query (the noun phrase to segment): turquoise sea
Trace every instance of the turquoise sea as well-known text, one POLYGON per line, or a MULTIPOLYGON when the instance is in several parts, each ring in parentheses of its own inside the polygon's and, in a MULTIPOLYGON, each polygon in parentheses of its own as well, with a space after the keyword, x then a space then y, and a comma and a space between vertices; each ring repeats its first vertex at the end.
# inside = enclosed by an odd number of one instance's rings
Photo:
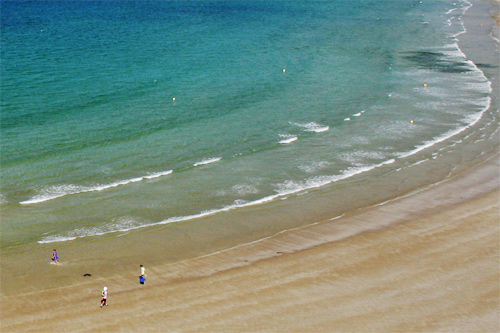
POLYGON ((272 1, 229 0, 166 1, 0 1, 1 27, 1 112, 0 116, 1 162, 0 204, 2 249, 28 244, 60 242, 106 234, 110 235, 159 224, 196 223, 199 218, 279 200, 311 190, 348 181, 354 175, 369 174, 382 167, 397 170, 434 158, 422 153, 438 144, 453 147, 459 136, 477 123, 490 105, 491 84, 480 69, 459 48, 459 38, 466 30, 460 18, 472 4, 457 0, 396 0, 272 1))

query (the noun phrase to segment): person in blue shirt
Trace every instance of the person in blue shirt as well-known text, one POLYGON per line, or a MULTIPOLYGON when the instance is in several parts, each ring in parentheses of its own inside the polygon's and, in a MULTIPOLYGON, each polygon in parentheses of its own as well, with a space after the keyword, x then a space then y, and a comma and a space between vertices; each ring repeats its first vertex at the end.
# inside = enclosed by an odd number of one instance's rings
POLYGON ((51 259, 53 259, 51 260, 57 264, 59 264, 58 259, 58 255, 56 249, 53 249, 53 255, 51 259))

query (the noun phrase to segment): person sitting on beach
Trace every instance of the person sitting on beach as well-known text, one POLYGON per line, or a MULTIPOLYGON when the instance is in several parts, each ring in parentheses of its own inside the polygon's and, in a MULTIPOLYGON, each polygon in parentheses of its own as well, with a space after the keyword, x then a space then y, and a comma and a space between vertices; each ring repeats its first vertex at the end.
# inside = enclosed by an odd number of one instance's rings
POLYGON ((107 288, 106 285, 103 289, 102 293, 101 294, 102 298, 101 301, 101 305, 99 306, 103 307, 103 305, 106 305, 107 307, 107 288))
POLYGON ((57 264, 59 263, 58 260, 58 255, 56 249, 53 249, 53 255, 51 259, 53 259, 51 260, 57 264))

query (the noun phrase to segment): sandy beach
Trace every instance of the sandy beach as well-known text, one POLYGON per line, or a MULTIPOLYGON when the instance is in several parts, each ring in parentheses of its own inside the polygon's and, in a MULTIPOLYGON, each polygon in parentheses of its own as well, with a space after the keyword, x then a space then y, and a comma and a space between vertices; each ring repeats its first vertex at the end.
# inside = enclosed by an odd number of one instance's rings
MULTIPOLYGON (((161 228, 143 229, 117 238, 113 235, 63 244, 37 244, 30 248, 19 248, 2 255, 1 332, 145 331, 158 332, 243 332, 289 332, 500 332, 500 156, 497 150, 479 158, 468 168, 464 167, 446 179, 398 198, 352 211, 339 217, 332 213, 328 218, 273 233, 269 236, 234 246, 221 240, 221 250, 202 256, 164 251, 165 231, 161 228), (99 308, 102 286, 109 287, 108 307, 99 308), (60 251, 61 265, 48 264, 53 246, 60 251), (147 279, 144 285, 139 284, 140 263, 146 267, 147 279)), ((473 11, 469 18, 473 24, 491 27, 491 15, 499 19, 498 14, 473 11)), ((493 78, 498 79, 498 67, 485 66, 493 78)), ((201 242, 198 249, 193 243, 193 254, 205 251, 201 242)), ((491 106, 498 109, 498 93, 491 106)), ((170 247, 183 240, 169 240, 170 247)), ((498 92, 498 81, 493 81, 493 89, 498 92)))

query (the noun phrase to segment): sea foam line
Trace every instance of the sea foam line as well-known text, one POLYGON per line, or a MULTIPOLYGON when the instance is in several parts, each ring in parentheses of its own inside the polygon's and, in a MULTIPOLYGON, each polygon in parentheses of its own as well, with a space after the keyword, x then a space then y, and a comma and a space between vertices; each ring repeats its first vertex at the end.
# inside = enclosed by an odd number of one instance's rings
POLYGON ((278 142, 281 144, 288 144, 297 140, 298 140, 298 137, 294 135, 288 135, 280 134, 280 137, 284 138, 278 142))
POLYGON ((204 159, 201 161, 194 163, 193 166, 197 166, 209 164, 217 162, 221 160, 223 158, 221 157, 213 157, 215 158, 210 158, 204 159))
POLYGON ((437 137, 432 140, 424 142, 422 145, 418 146, 414 149, 407 152, 399 155, 398 158, 404 158, 415 154, 421 151, 429 148, 441 142, 445 141, 475 125, 482 117, 486 111, 490 108, 491 102, 491 97, 486 97, 487 103, 483 108, 478 114, 469 116, 468 124, 464 126, 447 132, 442 135, 437 137))
MULTIPOLYGON (((20 202, 20 204, 26 205, 40 203, 56 199, 64 196, 84 193, 101 191, 120 186, 161 177, 173 173, 173 169, 168 171, 160 172, 148 175, 107 184, 94 186, 62 185, 50 187, 44 190, 45 193, 35 196, 31 199, 20 202)), ((213 163, 220 161, 223 157, 216 157, 203 160, 193 164, 194 167, 213 163)))
POLYGON ((382 166, 394 163, 395 159, 390 159, 381 163, 373 165, 348 169, 338 175, 318 177, 314 177, 301 182, 287 181, 277 185, 277 193, 252 201, 247 202, 237 201, 233 204, 221 208, 203 211, 197 214, 172 217, 159 222, 155 222, 138 225, 129 221, 122 223, 116 223, 111 226, 107 226, 105 228, 83 228, 71 231, 64 235, 53 235, 45 237, 37 242, 40 243, 51 243, 69 241, 81 238, 96 236, 119 232, 127 232, 133 230, 152 226, 183 222, 194 220, 205 217, 210 216, 240 208, 254 206, 270 202, 279 198, 285 198, 290 195, 329 184, 352 177, 359 174, 370 171, 382 166))
POLYGON ((129 179, 108 184, 94 186, 88 187, 89 186, 66 185, 53 186, 45 190, 46 193, 36 196, 28 200, 19 203, 25 205, 30 204, 34 204, 52 200, 58 198, 68 195, 70 195, 91 192, 101 191, 120 186, 160 177, 171 174, 174 170, 169 170, 140 177, 129 179))
POLYGON ((329 130, 329 126, 321 125, 314 122, 306 123, 307 124, 302 124, 291 122, 289 123, 291 124, 300 127, 304 128, 305 131, 312 132, 320 133, 321 132, 327 131, 329 130))
MULTIPOLYGON (((467 120, 467 125, 458 128, 447 132, 442 135, 437 137, 432 140, 428 141, 412 150, 409 151, 398 156, 398 158, 404 158, 415 154, 421 151, 429 148, 439 143, 449 139, 473 126, 482 118, 484 114, 491 106, 491 97, 489 96, 484 99, 485 102, 482 109, 479 113, 469 116, 467 120)), ((456 42, 448 46, 448 47, 452 46, 453 50, 447 51, 448 55, 463 58, 473 71, 477 74, 479 78, 483 80, 481 87, 482 91, 479 91, 479 86, 474 86, 475 90, 481 93, 486 93, 490 94, 492 91, 492 83, 487 78, 483 71, 472 61, 467 59, 466 55, 460 47, 458 39, 456 42)), ((455 38, 467 32, 467 30, 462 20, 459 20, 463 29, 450 37, 455 38)), ((466 4, 462 14, 463 15, 473 6, 469 1, 463 0, 466 4)))
POLYGON ((408 152, 400 154, 397 158, 405 158, 409 156, 413 155, 421 151, 429 148, 441 142, 445 141, 475 125, 482 117, 485 111, 489 109, 491 102, 491 98, 488 98, 488 104, 483 110, 480 114, 469 117, 473 119, 470 123, 465 126, 459 128, 446 133, 441 136, 437 137, 433 140, 427 141, 423 144, 408 152))

